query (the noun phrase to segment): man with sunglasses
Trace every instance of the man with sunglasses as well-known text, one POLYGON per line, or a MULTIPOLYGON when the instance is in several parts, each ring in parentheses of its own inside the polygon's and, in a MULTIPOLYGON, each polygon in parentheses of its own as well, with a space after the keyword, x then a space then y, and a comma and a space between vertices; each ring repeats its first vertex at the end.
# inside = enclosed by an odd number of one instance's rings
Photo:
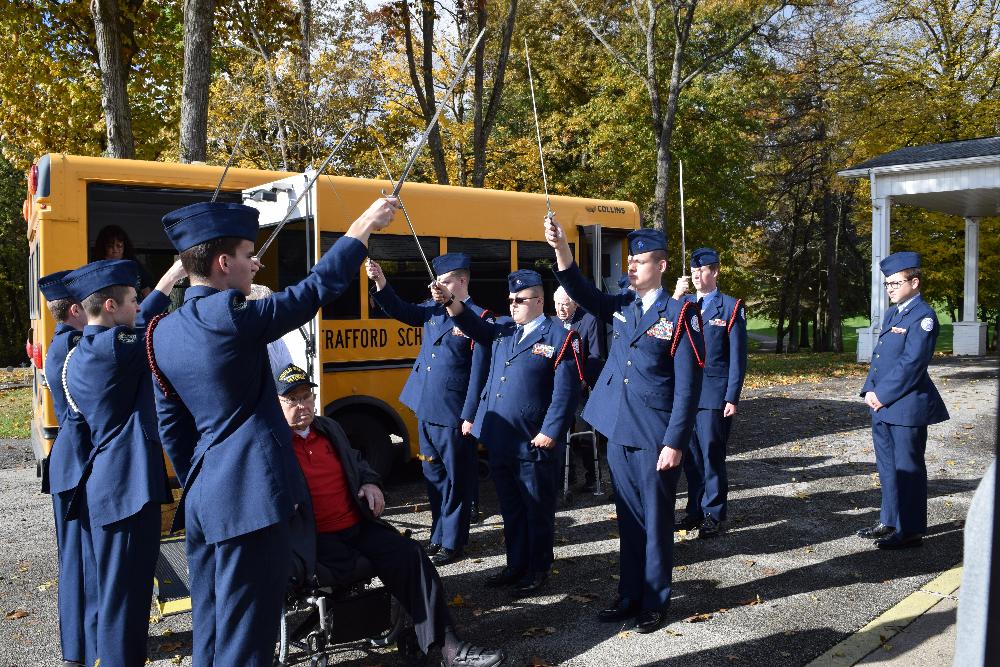
POLYGON ((886 278, 884 285, 892 304, 882 317, 879 338, 872 355, 869 373, 860 394, 871 411, 873 440, 882 494, 879 523, 857 531, 860 537, 874 540, 875 547, 882 549, 901 549, 921 546, 927 523, 927 476, 924 458, 928 425, 946 421, 949 417, 946 407, 927 371, 939 332, 939 326, 934 310, 920 295, 922 280, 919 254, 912 252, 896 252, 882 260, 879 267, 886 278))
POLYGON ((546 240, 555 250, 558 280, 579 306, 613 328, 609 357, 582 416, 609 440, 607 457, 614 484, 620 537, 620 576, 617 600, 597 615, 602 622, 634 621, 632 627, 639 633, 652 633, 664 624, 672 590, 673 514, 680 467, 692 433, 699 399, 705 348, 696 304, 671 298, 662 288, 662 278, 667 268, 665 236, 656 230, 640 229, 628 234, 628 280, 633 289, 615 294, 604 294, 583 276, 573 259, 565 232, 551 215, 545 219, 546 240))
POLYGON ((444 306, 456 324, 479 345, 492 348, 485 388, 480 398, 472 433, 486 446, 503 519, 507 563, 502 571, 487 578, 486 585, 492 588, 510 587, 517 598, 540 590, 547 578, 553 560, 554 520, 560 466, 566 433, 573 419, 582 381, 582 370, 577 359, 580 352, 579 335, 544 315, 542 279, 536 271, 519 270, 508 275, 510 318, 501 318, 495 323, 485 321, 455 298, 449 287, 438 281, 430 287, 435 301, 444 306))
MULTIPOLYGON (((478 487, 477 471, 478 459, 477 444, 470 434, 488 363, 474 363, 474 356, 489 354, 489 346, 477 346, 459 329, 441 306, 431 301, 415 305, 404 301, 389 284, 379 264, 370 259, 366 262, 367 275, 373 284, 371 299, 388 315, 408 325, 423 328, 420 351, 399 400, 414 412, 418 419, 420 455, 432 514, 430 542, 427 549, 434 565, 443 565, 460 559, 468 542, 472 507, 478 487), (481 369, 477 374, 470 373, 473 367, 481 369)), ((473 303, 469 296, 470 256, 464 253, 447 253, 433 259, 432 264, 438 281, 449 287, 453 294, 478 316, 488 317, 489 313, 473 303)))

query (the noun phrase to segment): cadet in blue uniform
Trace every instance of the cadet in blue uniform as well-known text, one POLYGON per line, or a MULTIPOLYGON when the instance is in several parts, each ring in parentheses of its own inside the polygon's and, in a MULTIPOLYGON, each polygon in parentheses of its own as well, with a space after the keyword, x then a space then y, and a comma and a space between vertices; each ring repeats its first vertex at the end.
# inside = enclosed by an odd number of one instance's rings
POLYGON ((508 276, 511 319, 504 317, 494 323, 485 321, 455 298, 446 285, 436 282, 431 285, 435 301, 444 304, 457 326, 480 345, 493 347, 489 361, 490 367, 485 387, 480 399, 472 432, 486 447, 503 519, 507 564, 501 572, 486 579, 487 587, 513 586, 514 594, 523 595, 540 589, 546 580, 553 558, 554 520, 562 447, 578 401, 582 375, 577 361, 579 337, 543 314, 543 292, 541 276, 532 270, 519 270, 508 276))
POLYGON ((70 407, 86 421, 93 447, 79 479, 73 502, 81 499, 80 519, 88 522, 98 580, 97 629, 97 653, 103 667, 130 667, 146 664, 150 603, 155 565, 159 549, 160 505, 171 501, 161 447, 158 440, 150 374, 142 339, 147 317, 165 311, 169 305, 168 291, 185 274, 178 263, 169 270, 139 308, 135 288, 138 267, 132 260, 99 260, 71 272, 63 279, 72 297, 82 304, 89 320, 81 338, 65 359, 62 384, 70 407))
POLYGON ((96 657, 97 591, 96 573, 89 533, 84 534, 81 521, 66 519, 67 510, 90 453, 89 429, 80 416, 69 409, 62 386, 62 371, 66 356, 76 346, 88 321, 82 307, 70 294, 62 280, 69 271, 61 271, 39 278, 38 285, 56 324, 54 336, 48 347, 44 367, 46 381, 51 393, 59 430, 43 469, 43 491, 52 495, 58 554, 58 601, 60 640, 64 665, 92 665, 96 657))
MULTIPOLYGON (((581 349, 580 359, 582 363, 585 386, 581 392, 581 399, 576 410, 577 423, 574 431, 587 431, 592 429, 581 417, 591 390, 596 383, 605 362, 606 354, 602 349, 605 345, 606 336, 602 335, 602 327, 593 316, 583 310, 566 294, 565 289, 560 286, 553 294, 553 303, 557 317, 565 329, 576 331, 580 335, 581 349)), ((578 444, 570 442, 569 484, 573 484, 575 479, 575 469, 571 460, 580 456, 585 472, 585 477, 581 490, 593 491, 596 480, 595 454, 590 447, 580 448, 578 444)), ((589 439, 583 443, 590 444, 589 439)))
POLYGON ((913 252, 897 252, 882 260, 879 267, 886 278, 885 284, 892 305, 883 316, 879 340, 872 355, 869 374, 860 393, 871 410, 873 438, 882 496, 879 524, 858 531, 859 536, 873 540, 878 549, 895 549, 920 546, 927 526, 927 477, 924 459, 928 425, 946 421, 950 416, 926 369, 934 352, 939 327, 935 312, 920 296, 921 278, 919 255, 913 252))
MULTIPOLYGON (((373 281, 372 299, 386 314, 408 325, 423 327, 422 344, 413 369, 400 396, 400 401, 414 412, 418 418, 419 438, 422 467, 427 483, 432 519, 429 553, 434 564, 444 565, 460 558, 468 541, 471 512, 477 481, 477 442, 469 435, 489 362, 481 359, 474 366, 481 371, 470 377, 474 355, 489 354, 490 346, 476 346, 453 322, 444 308, 431 301, 416 305, 404 302, 387 282, 381 268, 376 262, 369 260, 366 265, 369 278, 373 281)), ((448 253, 434 259, 432 263, 438 281, 447 286, 454 296, 481 318, 488 312, 474 304, 468 294, 470 257, 464 253, 448 253)))
POLYGON ((718 289, 720 262, 719 254, 711 248, 699 248, 691 254, 691 275, 696 291, 695 295, 685 295, 689 288, 688 277, 682 276, 678 281, 673 298, 695 302, 700 311, 706 348, 706 354, 701 391, 694 432, 683 464, 688 488, 686 516, 675 525, 675 530, 699 528, 699 539, 718 535, 727 516, 728 481, 726 470, 726 446, 745 377, 747 362, 747 339, 745 310, 742 300, 723 293, 718 289))
POLYGON ((671 596, 674 506, 680 468, 693 428, 701 384, 704 347, 699 315, 691 303, 677 301, 664 293, 660 283, 667 267, 665 238, 657 231, 642 229, 629 233, 628 275, 631 289, 617 294, 603 294, 583 276, 573 259, 564 231, 554 219, 546 217, 546 239, 555 250, 558 268, 555 274, 570 297, 599 320, 614 326, 609 356, 582 417, 608 438, 608 461, 613 478, 620 535, 620 575, 618 597, 612 605, 599 613, 599 620, 613 622, 635 617, 635 630, 646 634, 662 626, 671 596))
POLYGON ((246 300, 258 265, 252 249, 258 232, 258 211, 239 204, 201 203, 184 207, 163 217, 164 228, 192 279, 181 308, 150 325, 147 343, 156 380, 157 407, 162 442, 185 488, 174 524, 184 520, 193 607, 193 663, 200 666, 271 666, 280 612, 291 566, 290 521, 296 511, 308 511, 308 492, 294 455, 288 429, 279 406, 266 345, 313 318, 320 307, 336 299, 357 277, 370 233, 388 225, 395 210, 395 199, 375 201, 321 259, 303 281, 269 298, 246 300))

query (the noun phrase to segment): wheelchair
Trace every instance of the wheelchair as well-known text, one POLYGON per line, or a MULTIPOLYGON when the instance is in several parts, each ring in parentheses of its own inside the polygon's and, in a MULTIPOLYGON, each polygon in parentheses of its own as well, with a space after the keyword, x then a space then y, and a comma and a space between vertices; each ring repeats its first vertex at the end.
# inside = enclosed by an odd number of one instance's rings
POLYGON ((349 579, 349 583, 335 582, 331 572, 321 564, 315 563, 313 573, 307 575, 301 558, 294 558, 293 570, 281 615, 278 644, 273 665, 277 667, 306 664, 310 667, 328 667, 331 653, 339 650, 387 647, 394 643, 405 658, 415 657, 419 652, 409 616, 399 603, 377 579, 371 562, 359 555, 355 571, 349 579))

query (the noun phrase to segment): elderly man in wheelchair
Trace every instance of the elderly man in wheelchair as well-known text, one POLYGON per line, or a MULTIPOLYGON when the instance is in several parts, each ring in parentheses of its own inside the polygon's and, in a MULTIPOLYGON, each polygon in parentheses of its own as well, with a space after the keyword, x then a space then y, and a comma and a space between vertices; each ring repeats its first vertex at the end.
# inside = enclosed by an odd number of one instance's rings
MULTIPOLYGON (((314 414, 315 385, 300 367, 290 364, 275 376, 282 411, 293 434, 294 449, 310 491, 313 523, 307 515, 297 537, 293 587, 318 614, 319 630, 313 630, 302 645, 312 655, 312 663, 326 665, 324 650, 331 638, 344 638, 344 633, 338 633, 339 615, 328 615, 328 608, 346 595, 357 592, 342 623, 362 627, 379 622, 372 617, 383 617, 383 643, 396 638, 402 649, 408 636, 417 648, 407 657, 415 664, 425 664, 429 656, 439 653, 443 667, 492 667, 505 661, 504 652, 475 646, 459 639, 449 612, 440 576, 418 543, 397 531, 379 517, 385 508, 379 477, 350 445, 341 427, 334 420, 314 414), (379 604, 376 596, 365 594, 366 584, 375 575, 414 622, 412 630, 400 631, 399 623, 386 634, 384 627, 393 624, 384 604, 379 604), (331 600, 323 593, 333 591, 331 600)), ((287 647, 291 640, 284 617, 277 664, 287 664, 287 647)))

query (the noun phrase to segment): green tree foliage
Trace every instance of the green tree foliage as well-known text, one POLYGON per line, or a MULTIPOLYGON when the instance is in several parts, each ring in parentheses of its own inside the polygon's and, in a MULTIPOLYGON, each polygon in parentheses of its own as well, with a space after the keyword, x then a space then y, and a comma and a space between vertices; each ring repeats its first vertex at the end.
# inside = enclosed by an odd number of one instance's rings
POLYGON ((26 224, 23 218, 21 204, 24 198, 24 175, 0 155, 0 311, 5 314, 0 320, 0 365, 20 365, 26 361, 24 345, 29 330, 27 283, 28 247, 26 240, 26 224))

